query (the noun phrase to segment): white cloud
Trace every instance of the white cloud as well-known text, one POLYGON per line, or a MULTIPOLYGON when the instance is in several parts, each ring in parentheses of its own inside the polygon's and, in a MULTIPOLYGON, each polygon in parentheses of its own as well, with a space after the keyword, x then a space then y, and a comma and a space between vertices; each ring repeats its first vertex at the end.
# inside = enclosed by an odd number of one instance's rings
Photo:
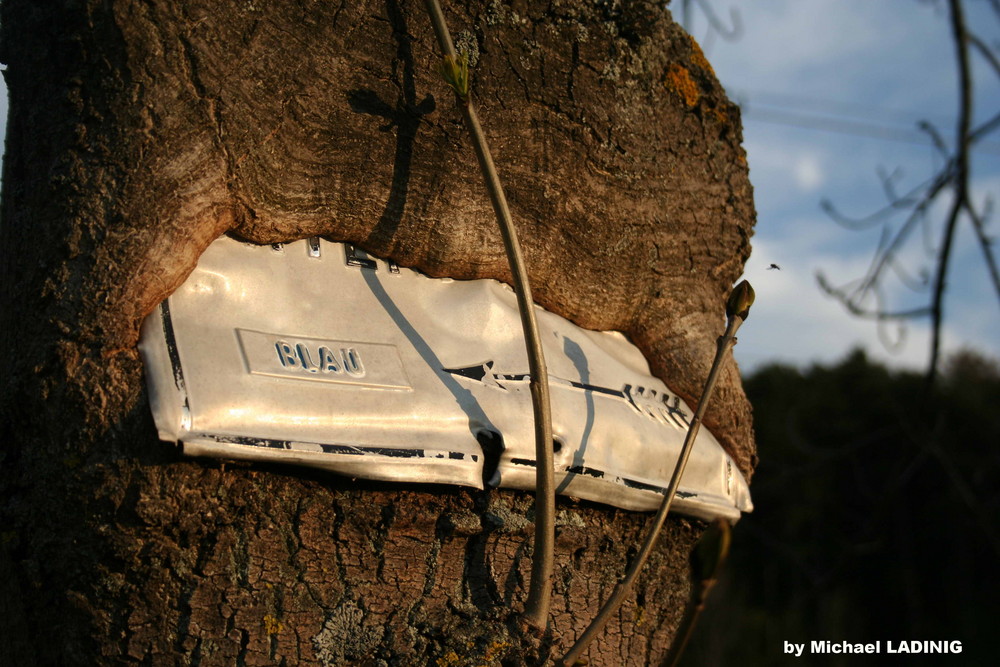
POLYGON ((799 157, 794 167, 795 180, 798 186, 803 190, 810 192, 815 190, 821 186, 824 182, 824 177, 818 160, 815 155, 805 155, 799 157))
MULTIPOLYGON (((824 249, 827 231, 814 232, 805 227, 802 233, 754 240, 754 251, 743 275, 754 285, 757 297, 751 317, 741 331, 735 355, 746 371, 767 362, 778 361, 801 366, 813 362, 832 363, 842 358, 853 348, 862 347, 874 358, 894 366, 923 371, 928 361, 931 333, 928 318, 907 322, 903 328, 901 345, 895 350, 886 349, 884 338, 897 341, 901 333, 895 324, 880 325, 873 321, 854 317, 836 300, 821 292, 814 276, 820 267, 833 282, 844 282, 864 274, 869 260, 868 252, 832 253, 824 249), (771 263, 777 263, 781 269, 769 269, 771 263)), ((947 303, 943 341, 946 354, 967 345, 1000 357, 1000 313, 995 298, 982 295, 965 304, 957 294, 950 294, 947 303)), ((897 286, 889 291, 890 300, 896 296, 897 286)), ((981 280, 979 288, 992 289, 981 280)))
MULTIPOLYGON (((880 226, 858 233, 839 226, 820 210, 820 199, 830 199, 843 214, 861 219, 889 202, 877 174, 898 171, 897 189, 902 193, 930 177, 941 166, 931 147, 839 133, 827 125, 823 130, 790 126, 753 110, 767 103, 779 109, 784 100, 798 100, 813 118, 860 119, 910 130, 920 118, 933 118, 946 138, 951 136, 956 104, 954 51, 946 15, 929 5, 903 0, 772 1, 767 3, 719 0, 713 4, 722 16, 730 6, 740 8, 745 24, 744 37, 733 44, 716 39, 707 55, 727 89, 745 95, 749 102, 744 118, 744 134, 758 214, 758 224, 746 273, 759 294, 754 314, 742 330, 736 356, 749 367, 774 359, 799 365, 840 360, 852 347, 863 346, 871 356, 897 366, 921 369, 927 364, 930 336, 929 320, 909 322, 902 347, 895 354, 884 349, 876 322, 851 317, 840 303, 820 292, 814 275, 819 269, 838 284, 863 276, 879 241, 880 226), (771 263, 780 264, 781 270, 766 270, 771 263)), ((1000 308, 971 233, 958 237, 946 303, 945 351, 967 344, 1000 357, 1000 308)), ((976 154, 975 173, 982 175, 973 188, 977 202, 987 191, 1000 195, 1000 157, 983 152, 976 154)), ((918 276, 921 267, 934 268, 919 229, 899 253, 901 263, 918 276)), ((886 302, 900 307, 927 303, 929 294, 913 294, 898 279, 885 284, 886 302)), ((992 114, 1000 107, 1000 84, 983 86, 979 101, 992 114)), ((932 212, 931 250, 938 248, 944 201, 932 212)), ((703 38, 704 25, 693 32, 703 38)))

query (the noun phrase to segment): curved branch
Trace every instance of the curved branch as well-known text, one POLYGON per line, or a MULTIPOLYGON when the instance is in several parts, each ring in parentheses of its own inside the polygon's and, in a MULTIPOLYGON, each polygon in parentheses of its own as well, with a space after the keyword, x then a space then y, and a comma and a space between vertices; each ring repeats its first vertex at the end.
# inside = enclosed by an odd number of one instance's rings
POLYGON ((966 36, 969 42, 991 66, 996 74, 1000 77, 1000 61, 990 48, 977 36, 970 32, 966 32, 966 36))
POLYGON ((658 511, 654 517, 641 547, 623 578, 617 585, 596 616, 560 662, 556 663, 565 666, 574 665, 592 641, 603 629, 629 593, 640 571, 654 548, 680 483, 704 415, 715 387, 724 357, 736 343, 735 335, 747 317, 753 301, 753 289, 744 281, 734 289, 727 303, 727 326, 725 331, 717 340, 716 354, 705 382, 704 388, 673 470, 673 474, 658 511), (749 302, 745 289, 743 301, 737 300, 738 292, 745 286, 749 292, 749 302))
POLYGON ((985 215, 980 215, 975 209, 969 201, 966 208, 971 220, 980 246, 983 252, 985 261, 995 290, 1000 300, 1000 272, 998 269, 996 260, 993 254, 993 242, 985 233, 985 215))
POLYGON ((880 276, 889 257, 897 252, 919 221, 923 220, 927 210, 933 203, 944 188, 952 182, 953 176, 952 164, 949 164, 938 173, 918 204, 913 209, 907 219, 896 233, 892 241, 883 248, 880 248, 880 254, 872 269, 868 274, 872 280, 880 276))
POLYGON ((947 146, 942 136, 934 125, 929 121, 923 120, 917 123, 918 129, 928 134, 933 144, 940 154, 947 160, 950 156, 947 146))
MULTIPOLYGON (((935 176, 920 183, 903 195, 890 200, 889 204, 862 218, 852 218, 840 212, 829 199, 820 200, 820 208, 835 222, 846 228, 854 230, 863 230, 869 228, 891 216, 895 210, 906 208, 913 205, 928 196, 923 191, 931 192, 931 196, 935 196, 950 179, 953 165, 950 160, 935 176)), ((886 190, 888 196, 890 190, 886 190)))
POLYGON ((978 142, 981 138, 997 129, 1000 125, 1000 112, 989 120, 982 124, 970 133, 969 138, 970 145, 978 142))
POLYGON ((902 177, 902 169, 898 167, 894 169, 891 173, 887 173, 881 165, 876 168, 876 172, 881 183, 886 197, 890 204, 897 205, 903 202, 904 198, 899 195, 896 190, 895 182, 902 177))
MULTIPOLYGON (((512 274, 528 359, 530 381, 529 386, 533 407, 536 463, 535 516, 535 539, 528 599, 523 617, 536 628, 545 629, 548 620, 551 595, 551 577, 554 559, 555 489, 548 375, 538 331, 529 279, 507 202, 477 115, 466 88, 464 92, 456 89, 457 105, 461 111, 468 129, 500 229, 512 274)), ((438 0, 424 0, 445 60, 457 61, 457 55, 438 0)))
POLYGON ((875 309, 867 309, 861 306, 856 300, 849 296, 843 288, 834 287, 822 272, 817 272, 816 277, 819 286, 826 294, 835 298, 853 315, 866 319, 881 321, 914 319, 932 314, 932 309, 928 306, 893 312, 884 311, 881 307, 881 296, 876 294, 877 305, 875 309))
POLYGON ((742 21, 738 10, 734 8, 730 7, 730 17, 732 24, 732 28, 728 29, 722 22, 709 3, 704 0, 697 1, 710 25, 722 38, 728 41, 734 41, 740 38, 743 33, 742 21))
POLYGON ((887 265, 905 286, 912 291, 917 292, 922 292, 927 290, 929 280, 926 274, 921 278, 914 277, 898 259, 895 255, 887 260, 887 265))
POLYGON ((848 229, 858 231, 863 231, 883 222, 890 217, 897 204, 894 202, 883 208, 873 213, 861 218, 852 218, 840 212, 830 200, 823 198, 820 202, 820 208, 835 222, 839 225, 848 229))
POLYGON ((963 206, 968 202, 968 188, 969 166, 968 152, 973 100, 971 72, 968 56, 968 37, 961 0, 949 0, 953 35, 956 45, 958 71, 960 87, 960 112, 956 138, 955 173, 955 198, 944 228, 944 240, 938 260, 938 270, 935 278, 932 305, 932 331, 931 354, 927 374, 928 383, 932 383, 937 373, 940 355, 943 308, 945 285, 957 223, 963 206))

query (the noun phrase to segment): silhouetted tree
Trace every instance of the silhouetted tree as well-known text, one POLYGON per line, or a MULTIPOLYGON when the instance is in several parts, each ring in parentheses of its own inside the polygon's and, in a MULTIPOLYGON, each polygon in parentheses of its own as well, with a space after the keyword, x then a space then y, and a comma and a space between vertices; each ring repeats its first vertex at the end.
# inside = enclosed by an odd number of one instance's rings
MULTIPOLYGON (((963 642, 962 664, 989 664, 996 652, 991 639, 993 622, 1000 610, 1000 586, 990 574, 1000 554, 1000 458, 996 452, 1000 436, 1000 364, 966 350, 947 359, 940 380, 927 394, 922 376, 913 372, 892 372, 857 351, 834 366, 815 366, 804 372, 785 366, 765 366, 746 380, 747 391, 754 406, 757 435, 765 451, 754 482, 755 512, 736 525, 733 552, 718 599, 726 602, 710 606, 701 627, 702 636, 688 657, 690 665, 773 664, 785 641, 802 642, 821 640, 868 642, 905 639, 956 640, 963 642)), ((941 664, 952 656, 909 656, 907 664, 941 664)), ((857 656, 829 656, 829 664, 856 665, 857 656)))

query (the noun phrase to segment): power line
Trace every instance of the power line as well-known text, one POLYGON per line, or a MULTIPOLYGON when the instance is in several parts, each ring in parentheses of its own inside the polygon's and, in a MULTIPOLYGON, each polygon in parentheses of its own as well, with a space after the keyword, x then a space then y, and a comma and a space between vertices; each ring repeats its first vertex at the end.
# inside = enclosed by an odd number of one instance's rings
POLYGON ((806 113, 814 113, 831 116, 841 116, 880 123, 896 123, 911 127, 921 120, 930 120, 941 125, 954 123, 954 117, 941 114, 930 114, 855 102, 797 95, 793 93, 755 90, 757 91, 736 91, 732 96, 740 103, 748 103, 746 98, 751 97, 754 105, 759 104, 770 107, 778 107, 785 110, 799 110, 806 113))
MULTIPOLYGON (((756 104, 743 96, 740 105, 744 116, 763 122, 825 132, 927 146, 933 145, 929 135, 917 129, 903 126, 903 121, 887 121, 878 113, 890 113, 899 117, 907 116, 907 121, 915 125, 920 115, 878 109, 861 105, 813 100, 778 94, 770 94, 771 99, 782 100, 787 104, 781 105, 764 103, 756 104), (816 112, 788 108, 796 104, 807 109, 816 109, 816 112), (832 109, 853 110, 848 113, 831 112, 832 109), (877 120, 862 120, 866 117, 877 120)), ((1000 156, 1000 142, 979 141, 972 150, 1000 156)))

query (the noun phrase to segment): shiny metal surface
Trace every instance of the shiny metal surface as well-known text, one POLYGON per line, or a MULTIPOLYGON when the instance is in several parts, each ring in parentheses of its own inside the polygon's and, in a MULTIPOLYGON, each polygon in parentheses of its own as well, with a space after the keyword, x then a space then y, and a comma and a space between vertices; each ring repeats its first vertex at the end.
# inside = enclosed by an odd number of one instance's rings
MULTIPOLYGON (((182 443, 185 454, 308 465, 351 476, 382 480, 534 489, 534 446, 526 359, 513 290, 497 281, 433 279, 372 257, 351 246, 313 239, 273 246, 253 246, 224 237, 211 244, 186 282, 144 322, 141 343, 154 416, 161 439, 182 443)), ((557 486, 559 493, 633 510, 654 510, 659 504, 681 446, 692 411, 651 374, 641 353, 619 333, 586 331, 539 307, 537 313, 550 375, 557 486)), ((674 503, 676 511, 701 518, 724 517, 734 521, 752 507, 746 481, 713 436, 703 427, 674 503)))

